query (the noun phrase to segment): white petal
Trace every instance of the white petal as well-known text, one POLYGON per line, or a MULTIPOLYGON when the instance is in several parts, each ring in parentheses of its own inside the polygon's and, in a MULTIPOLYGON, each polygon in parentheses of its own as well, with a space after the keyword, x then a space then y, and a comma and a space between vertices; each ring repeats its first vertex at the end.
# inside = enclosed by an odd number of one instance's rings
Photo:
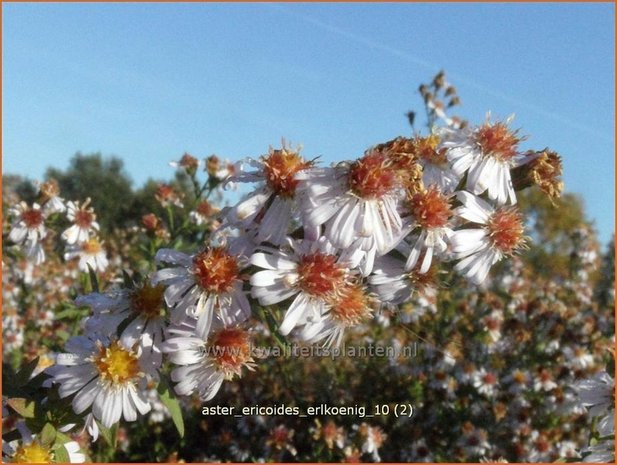
POLYGON ((309 299, 304 293, 300 293, 294 300, 288 309, 285 315, 284 319, 279 328, 279 332, 283 335, 287 335, 296 325, 302 316, 308 305, 308 301, 309 299))

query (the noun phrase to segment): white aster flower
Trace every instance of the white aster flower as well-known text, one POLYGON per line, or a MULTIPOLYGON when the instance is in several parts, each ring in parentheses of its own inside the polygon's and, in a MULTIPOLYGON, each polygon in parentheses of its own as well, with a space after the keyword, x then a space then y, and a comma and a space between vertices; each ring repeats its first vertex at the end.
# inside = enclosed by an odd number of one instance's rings
POLYGON ((169 249, 160 249, 156 255, 156 262, 171 264, 173 268, 164 268, 155 273, 152 279, 152 285, 162 284, 166 286, 165 299, 172 312, 172 322, 178 323, 187 317, 197 319, 197 332, 204 337, 209 333, 213 318, 216 313, 227 326, 246 320, 251 314, 250 305, 243 289, 244 277, 241 273, 247 262, 245 257, 233 254, 225 247, 207 247, 192 256, 169 249))
POLYGON ((421 273, 418 266, 410 270, 406 270, 405 262, 394 257, 388 256, 383 256, 376 259, 372 274, 368 277, 368 283, 379 298, 381 302, 393 304, 402 304, 406 302, 417 292, 421 294, 430 294, 432 290, 436 287, 436 268, 432 267, 421 273))
POLYGON ((557 384, 555 383, 551 374, 547 369, 542 369, 539 373, 534 379, 533 386, 535 391, 552 391, 553 389, 557 388, 557 384))
POLYGON ((497 388, 498 380, 497 376, 491 372, 487 372, 483 367, 474 373, 473 378, 473 385, 479 393, 486 395, 488 397, 493 397, 497 388))
POLYGON ((169 166, 176 168, 181 168, 185 170, 190 174, 196 172, 198 168, 202 165, 202 162, 188 153, 184 153, 180 160, 174 161, 169 162, 169 166))
POLYGON ((41 437, 31 433, 23 421, 19 421, 16 426, 22 437, 21 440, 16 440, 6 444, 3 440, 3 462, 22 463, 64 463, 68 456, 68 463, 84 463, 86 458, 79 444, 75 441, 68 441, 62 444, 57 442, 53 443, 47 443, 43 441, 41 437))
POLYGON ((295 326, 308 320, 317 320, 325 313, 328 303, 342 287, 348 278, 349 271, 345 262, 338 256, 335 248, 324 238, 317 241, 296 241, 288 238, 286 245, 278 249, 265 249, 268 253, 261 252, 253 254, 250 261, 254 265, 264 269, 251 275, 252 295, 263 305, 271 305, 297 295, 288 308, 279 330, 283 335, 287 335, 295 326))
POLYGON ((177 382, 174 389, 178 395, 188 396, 195 392, 199 395, 202 401, 208 401, 215 396, 224 380, 231 380, 236 376, 241 377, 243 366, 252 371, 254 365, 251 350, 251 341, 249 333, 240 327, 226 327, 217 319, 213 324, 212 332, 205 338, 198 332, 194 321, 188 320, 176 326, 170 327, 167 339, 163 345, 164 352, 168 354, 169 360, 178 367, 173 369, 171 375, 172 381, 177 382))
POLYGON ((88 207, 90 203, 90 198, 88 198, 81 207, 78 201, 69 201, 67 204, 67 218, 74 224, 62 233, 61 237, 70 245, 86 242, 92 234, 96 234, 99 229, 99 225, 96 220, 96 216, 93 209, 88 207))
POLYGON ((492 123, 488 121, 479 127, 466 127, 458 130, 449 128, 442 129, 439 134, 442 139, 441 147, 446 149, 446 155, 451 164, 453 172, 461 176, 467 172, 466 188, 474 194, 479 195, 487 191, 490 199, 502 205, 507 202, 516 203, 516 198, 511 178, 510 170, 523 162, 526 158, 518 152, 518 144, 521 140, 517 135, 516 131, 512 131, 507 127, 512 118, 508 118, 505 122, 492 123))
POLYGON ((491 267, 505 256, 510 256, 525 245, 526 238, 523 234, 523 217, 515 207, 501 207, 496 209, 486 202, 478 197, 465 191, 459 191, 456 197, 464 204, 455 210, 455 214, 465 219, 480 226, 455 231, 450 237, 452 248, 456 258, 461 260, 456 264, 455 269, 463 274, 471 281, 476 284, 481 284, 485 279, 491 267))
POLYGON ((49 181, 42 183, 35 183, 41 197, 42 197, 43 209, 47 215, 55 213, 62 213, 67 210, 63 200, 59 195, 60 192, 58 184, 55 180, 51 179, 49 181))
POLYGON ((594 365, 594 360, 593 355, 581 347, 575 346, 573 347, 569 346, 565 346, 562 350, 564 356, 566 360, 566 365, 575 369, 586 369, 594 365))
POLYGON ((76 394, 72 401, 73 410, 79 415, 91 407, 95 418, 108 428, 119 421, 122 415, 126 421, 136 421, 139 412, 143 416, 151 409, 140 389, 146 380, 148 367, 142 363, 140 350, 125 346, 122 341, 91 335, 87 336, 77 336, 70 338, 65 347, 68 353, 58 354, 55 365, 46 370, 52 376, 51 381, 59 385, 58 394, 62 398, 76 394))
POLYGON ((504 377, 503 383, 509 385, 508 392, 514 394, 519 394, 527 390, 529 385, 530 379, 528 372, 518 369, 514 369, 511 373, 504 377))
POLYGON ((189 219, 194 223, 199 226, 205 224, 211 224, 214 220, 214 215, 219 211, 206 200, 202 200, 196 205, 195 209, 189 213, 189 219))
POLYGON ((409 199, 409 208, 414 227, 419 228, 419 232, 414 230, 408 240, 413 244, 405 266, 406 270, 412 270, 419 262, 419 258, 423 253, 423 259, 419 268, 419 273, 426 273, 429 269, 434 255, 439 256, 446 252, 450 237, 453 233, 451 220, 453 215, 450 203, 450 196, 444 194, 435 186, 430 186, 429 188, 411 195, 409 199))
POLYGON ((477 428, 467 421, 462 427, 463 433, 458 442, 460 446, 462 446, 465 452, 469 458, 476 456, 484 456, 489 452, 491 447, 487 439, 488 435, 484 429, 477 428))
POLYGON ((141 350, 143 362, 155 370, 161 366, 162 360, 161 345, 163 341, 166 326, 165 317, 164 287, 160 285, 154 286, 146 282, 131 289, 123 289, 103 294, 93 293, 76 298, 76 304, 89 306, 93 311, 94 315, 88 319, 86 326, 89 331, 97 331, 108 336, 114 335, 122 323, 129 320, 129 322, 118 336, 125 346, 133 347, 135 343, 139 344, 141 350))
POLYGON ((236 175, 230 179, 237 182, 264 182, 263 186, 257 189, 229 210, 225 220, 231 225, 246 228, 257 227, 257 242, 270 242, 276 245, 281 244, 288 233, 289 226, 295 215, 296 207, 295 197, 297 184, 296 175, 311 166, 312 162, 306 161, 299 155, 299 151, 293 151, 284 145, 281 149, 270 149, 269 154, 262 157, 258 160, 247 161, 255 170, 236 175))
POLYGON ((359 428, 359 434, 364 439, 361 450, 364 453, 371 454, 372 459, 377 462, 381 461, 379 454, 379 448, 381 448, 387 436, 383 432, 378 426, 371 426, 366 423, 362 423, 359 428))
POLYGON ((589 415, 593 417, 605 415, 610 408, 614 406, 614 379, 605 371, 597 373, 590 378, 579 382, 575 384, 575 388, 578 393, 580 401, 589 411, 589 415))
POLYGON ((422 167, 422 180, 424 185, 428 187, 434 186, 442 192, 446 194, 453 193, 457 188, 462 177, 462 173, 457 173, 451 168, 446 155, 447 149, 443 147, 439 148, 440 138, 435 133, 425 138, 419 136, 414 139, 414 144, 415 154, 419 163, 422 167))
POLYGON ((300 186, 302 203, 301 209, 305 225, 313 227, 325 225, 325 235, 334 246, 342 250, 359 249, 379 255, 383 255, 395 246, 402 238, 404 231, 404 225, 397 208, 402 196, 402 183, 398 171, 392 168, 392 163, 385 152, 372 150, 353 163, 340 164, 333 168, 311 169, 295 177, 304 181, 300 186))
POLYGON ((24 250, 27 257, 37 265, 41 263, 45 260, 45 254, 41 242, 47 236, 47 231, 44 224, 46 217, 39 204, 35 203, 30 207, 23 201, 10 209, 9 213, 13 218, 9 235, 9 240, 21 246, 24 250))
POLYGON ((87 273, 89 265, 94 271, 104 271, 109 265, 105 249, 103 247, 103 243, 94 237, 83 242, 72 245, 67 245, 64 257, 67 261, 79 258, 78 269, 87 273))
POLYGON ((373 300, 362 286, 356 283, 351 283, 343 286, 336 296, 328 302, 327 311, 318 320, 307 321, 306 325, 301 333, 301 338, 309 342, 317 342, 325 339, 324 346, 328 347, 333 346, 338 347, 342 344, 345 331, 349 328, 354 327, 368 320, 372 315, 373 300))

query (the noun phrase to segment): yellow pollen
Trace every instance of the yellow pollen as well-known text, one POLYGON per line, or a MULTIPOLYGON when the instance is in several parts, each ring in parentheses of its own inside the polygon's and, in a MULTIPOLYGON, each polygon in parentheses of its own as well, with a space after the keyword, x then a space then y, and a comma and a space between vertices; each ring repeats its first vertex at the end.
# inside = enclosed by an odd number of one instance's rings
POLYGON ((18 448, 15 455, 12 460, 15 463, 51 463, 53 458, 51 450, 35 441, 28 445, 23 445, 18 448))
POLYGON ((101 347, 99 354, 94 358, 94 363, 102 379, 111 381, 115 384, 124 384, 139 377, 140 373, 138 358, 131 352, 120 345, 118 341, 113 341, 107 348, 101 347))

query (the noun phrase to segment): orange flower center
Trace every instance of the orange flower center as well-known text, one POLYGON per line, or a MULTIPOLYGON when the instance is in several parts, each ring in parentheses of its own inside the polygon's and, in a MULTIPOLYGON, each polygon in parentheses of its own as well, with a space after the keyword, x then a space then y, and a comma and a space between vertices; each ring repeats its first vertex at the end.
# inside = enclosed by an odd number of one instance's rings
POLYGON ((517 137, 515 132, 510 131, 508 127, 503 123, 497 123, 492 125, 486 122, 475 134, 475 141, 479 144, 486 155, 490 155, 502 161, 508 161, 517 154, 517 146, 521 139, 517 137))
POLYGON ((304 161, 302 157, 296 152, 290 152, 284 149, 279 150, 272 150, 270 154, 263 159, 266 181, 269 187, 277 194, 286 198, 291 198, 294 196, 298 181, 294 179, 295 175, 300 171, 309 167, 310 163, 304 161))
POLYGON ((216 248, 208 248, 194 257, 193 262, 193 271, 198 284, 205 290, 209 292, 220 293, 229 291, 239 276, 239 267, 236 257, 229 254, 225 248, 218 247, 216 248))
POLYGON ((252 362, 251 351, 250 337, 248 332, 239 328, 225 328, 215 333, 211 338, 210 345, 212 349, 211 354, 219 368, 226 373, 226 377, 230 378, 235 374, 240 375, 242 366, 247 365, 252 362))
POLYGON ((332 255, 319 253, 303 256, 297 270, 299 277, 300 288, 311 295, 318 297, 325 297, 337 290, 344 283, 345 273, 344 269, 336 263, 336 257, 332 255))
POLYGON ((199 161, 194 157, 187 153, 185 153, 181 158, 179 162, 179 165, 185 168, 190 169, 197 169, 199 165, 199 161))
POLYGON ((270 436, 267 442, 278 449, 283 449, 287 445, 289 438, 289 432, 282 424, 271 431, 270 436))
POLYGON ((411 197, 411 211, 417 223, 423 228, 439 228, 445 226, 452 214, 450 203, 448 198, 440 192, 435 187, 431 187, 423 192, 418 192, 411 197))
POLYGON ((497 379, 495 375, 492 373, 486 373, 483 377, 483 382, 488 385, 492 385, 496 383, 497 379))
POLYGON ((203 200, 197 205, 196 210, 200 215, 207 218, 213 215, 215 211, 211 204, 206 200, 203 200))
POLYGON ((365 293, 360 285, 349 285, 344 288, 338 297, 331 305, 331 313, 333 318, 346 326, 353 326, 358 324, 371 314, 371 310, 369 298, 365 293))
POLYGON ((323 436, 327 443, 335 440, 339 434, 339 431, 336 425, 333 421, 329 421, 323 428, 322 430, 323 432, 323 436))
POLYGON ((165 288, 162 285, 152 286, 147 282, 144 286, 133 291, 130 297, 131 309, 136 313, 144 316, 149 319, 160 316, 164 303, 164 292, 165 288))
POLYGON ((351 167, 349 175, 349 186, 352 192, 359 197, 366 199, 371 199, 380 198, 390 192, 397 186, 398 182, 396 171, 391 168, 386 155, 381 152, 373 151, 354 162, 351 167))
POLYGON ((23 212, 21 216, 22 221, 23 221, 28 229, 34 229, 41 225, 44 221, 44 217, 41 211, 36 209, 30 209, 23 212))
POLYGON ((525 239, 523 235, 524 229, 522 215, 513 207, 506 207, 498 210, 490 217, 488 224, 489 236, 494 246, 504 254, 512 254, 515 250, 523 245, 525 239))
POLYGON ((437 268, 434 263, 431 265, 426 273, 421 273, 419 272, 423 259, 422 255, 418 260, 418 262, 414 268, 407 272, 407 279, 409 282, 412 289, 422 293, 437 286, 437 268))
POLYGON ((521 371, 517 370, 513 373, 512 377, 513 381, 514 381, 518 384, 525 384, 527 380, 526 374, 521 371))
POLYGON ((89 229, 94 219, 94 215, 90 212, 86 210, 76 210, 75 216, 74 223, 83 229, 89 229))
POLYGON ((102 246, 98 240, 94 238, 92 238, 82 244, 82 251, 88 255, 95 255, 101 252, 102 250, 102 246))

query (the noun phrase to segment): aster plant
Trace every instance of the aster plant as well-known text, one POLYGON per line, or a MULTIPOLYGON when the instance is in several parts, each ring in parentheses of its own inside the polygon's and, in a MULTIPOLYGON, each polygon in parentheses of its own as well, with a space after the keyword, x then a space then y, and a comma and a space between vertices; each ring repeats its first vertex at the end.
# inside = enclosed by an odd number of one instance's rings
MULTIPOLYGON (((236 436, 221 427, 215 431, 229 460, 244 461, 266 457, 281 460, 392 460, 496 460, 502 457, 542 461, 580 457, 581 445, 567 435, 552 446, 546 432, 523 417, 508 426, 514 435, 511 447, 496 447, 480 417, 482 408, 456 402, 473 394, 501 420, 508 409, 507 399, 523 413, 544 394, 552 403, 576 403, 575 395, 560 390, 559 377, 577 380, 598 364, 598 357, 579 347, 559 348, 556 326, 547 327, 545 346, 531 349, 546 362, 529 368, 505 354, 530 338, 529 325, 545 312, 560 320, 568 311, 558 306, 563 292, 526 281, 519 256, 533 243, 517 196, 534 185, 555 205, 563 188, 561 159, 554 151, 522 149, 525 138, 513 126, 513 117, 473 125, 446 112, 461 102, 441 72, 420 90, 427 115, 427 134, 418 131, 370 146, 356 157, 327 165, 283 140, 279 148, 270 147, 263 155, 230 163, 214 155, 200 160, 187 153, 170 165, 178 170, 178 184, 159 184, 154 195, 161 209, 144 213, 139 222, 114 236, 102 234, 90 198, 65 201, 53 180, 41 185, 35 202, 16 201, 9 210, 7 255, 24 266, 13 270, 25 289, 45 280, 41 267, 63 275, 46 287, 60 290, 44 304, 58 309, 50 317, 34 311, 37 326, 54 351, 29 350, 30 363, 18 370, 6 365, 14 379, 7 380, 2 403, 8 419, 19 419, 7 425, 5 456, 10 460, 81 461, 88 457, 102 462, 129 455, 131 441, 148 441, 143 431, 130 438, 125 431, 144 421, 160 433, 169 418, 181 439, 190 427, 202 428, 187 412, 245 389, 253 403, 280 395, 280 379, 301 381, 256 349, 265 342, 283 351, 294 345, 340 351, 348 341, 372 342, 387 333, 391 345, 409 344, 410 333, 430 346, 417 368, 392 357, 380 368, 407 381, 400 390, 420 405, 441 401, 457 412, 469 410, 468 420, 456 422, 456 437, 445 431, 452 455, 444 456, 436 442, 403 420, 395 426, 387 419, 343 425, 336 419, 316 419, 300 434, 318 453, 296 446, 299 426, 271 423, 262 417, 241 419, 236 436), (224 192, 241 187, 247 192, 236 202, 219 209, 224 192), (549 357, 556 352, 569 359, 567 373, 558 375, 549 357), (246 444, 254 430, 265 434, 260 451, 246 444), (396 456, 381 448, 390 439, 405 442, 396 456), (429 329, 417 334, 419 321, 429 329), (401 425, 410 433, 402 440, 401 425), (271 381, 259 385, 258 375, 271 381), (62 297, 71 291, 72 303, 62 297)), ((13 353, 23 345, 23 318, 10 308, 34 304, 8 279, 5 284, 5 346, 13 353)), ((578 385, 583 407, 596 411, 606 403, 607 375, 597 375, 578 385)), ((579 289, 590 274, 574 274, 567 284, 581 306, 592 304, 579 289)), ((433 417, 419 414, 430 428, 448 416, 440 406, 433 417)), ((599 426, 604 440, 615 432, 604 415, 599 426)), ((576 273, 595 262, 592 252, 582 256, 576 273)), ((588 445, 585 451, 604 458, 606 446, 588 445)), ((178 456, 165 455, 155 447, 150 458, 172 460, 178 456)), ((349 380, 350 393, 359 388, 364 381, 349 380)), ((584 415, 584 409, 564 408, 568 415, 584 415)), ((200 462, 221 457, 191 456, 200 462)), ((307 373, 316 368, 307 361, 307 373)))

